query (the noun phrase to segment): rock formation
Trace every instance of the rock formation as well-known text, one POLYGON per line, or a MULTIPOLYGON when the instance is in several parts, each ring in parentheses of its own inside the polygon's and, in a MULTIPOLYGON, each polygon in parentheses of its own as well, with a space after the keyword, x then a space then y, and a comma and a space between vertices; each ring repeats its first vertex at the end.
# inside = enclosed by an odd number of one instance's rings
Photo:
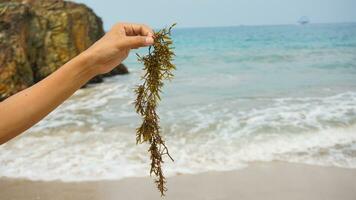
MULTIPOLYGON (((53 72, 65 63, 86 49, 104 35, 102 20, 89 8, 83 4, 74 3, 61 0, 0 0, 0 100, 26 88, 41 80, 53 72)), ((128 72, 125 66, 120 65, 107 75, 95 77, 91 82, 101 82, 103 77, 124 73, 128 72)))

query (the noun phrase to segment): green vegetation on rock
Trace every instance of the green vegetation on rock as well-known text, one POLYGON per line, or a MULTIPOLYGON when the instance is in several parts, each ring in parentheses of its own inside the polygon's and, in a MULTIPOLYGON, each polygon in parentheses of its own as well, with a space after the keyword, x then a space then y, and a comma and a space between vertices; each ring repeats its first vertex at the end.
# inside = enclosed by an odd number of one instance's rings
MULTIPOLYGON (((49 75, 78 54, 85 50, 105 34, 102 21, 92 10, 83 4, 60 0, 0 0, 0 100, 26 88, 41 80, 49 75)), ((122 64, 118 69, 107 75, 95 77, 91 82, 101 82, 104 76, 128 72, 122 64)))

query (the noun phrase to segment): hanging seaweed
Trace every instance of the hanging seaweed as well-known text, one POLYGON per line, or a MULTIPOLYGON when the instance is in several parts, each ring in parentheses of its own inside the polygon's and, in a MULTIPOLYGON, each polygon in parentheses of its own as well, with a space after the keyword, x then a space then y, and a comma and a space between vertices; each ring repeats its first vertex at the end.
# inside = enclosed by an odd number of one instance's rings
POLYGON ((141 126, 137 128, 137 143, 142 143, 146 142, 150 144, 149 150, 151 162, 150 174, 155 176, 156 178, 155 182, 162 196, 164 196, 167 190, 166 185, 166 180, 162 170, 163 156, 166 155, 173 161, 173 159, 170 155, 163 139, 160 133, 159 118, 156 109, 160 100, 161 100, 160 95, 162 88, 164 84, 163 81, 172 79, 175 66, 172 62, 173 58, 175 55, 173 51, 171 35, 171 30, 177 24, 173 24, 170 28, 166 28, 154 33, 154 44, 150 46, 148 55, 142 57, 137 54, 138 60, 144 64, 144 68, 145 73, 142 77, 143 83, 136 88, 135 92, 137 96, 135 103, 136 112, 142 117, 142 122, 141 126))

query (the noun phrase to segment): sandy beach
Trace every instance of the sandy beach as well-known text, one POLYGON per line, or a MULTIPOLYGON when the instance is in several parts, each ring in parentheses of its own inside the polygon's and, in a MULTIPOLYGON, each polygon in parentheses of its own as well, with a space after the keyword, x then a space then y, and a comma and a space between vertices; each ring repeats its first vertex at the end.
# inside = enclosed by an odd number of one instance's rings
MULTIPOLYGON (((253 200, 257 199, 272 200, 284 199, 292 200, 296 199, 330 200, 334 199, 343 200, 352 200, 356 199, 356 170, 331 167, 323 167, 299 164, 281 163, 272 162, 274 163, 255 163, 244 169, 240 170, 225 172, 210 172, 194 175, 180 175, 168 178, 168 184, 169 190, 165 199, 170 200, 229 200, 236 199, 253 200)), ((57 200, 61 199, 72 200, 112 200, 116 199, 135 200, 143 200, 160 199, 159 194, 155 188, 150 178, 131 178, 115 181, 100 181, 63 183, 65 182, 55 181, 48 182, 1 178, 0 181, 0 200, 27 200, 50 199, 57 200)))

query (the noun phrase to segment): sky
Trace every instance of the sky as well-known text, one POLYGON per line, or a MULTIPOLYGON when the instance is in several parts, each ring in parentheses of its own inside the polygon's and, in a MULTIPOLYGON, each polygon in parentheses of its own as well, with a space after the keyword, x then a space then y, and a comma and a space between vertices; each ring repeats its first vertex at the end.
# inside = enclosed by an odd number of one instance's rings
POLYGON ((84 3, 93 9, 99 16, 103 18, 104 24, 106 30, 116 22, 128 22, 143 23, 155 28, 159 28, 177 22, 180 27, 201 27, 224 26, 247 25, 295 24, 302 16, 307 16, 312 23, 356 22, 356 0, 124 0, 76 0, 74 1, 84 3))

